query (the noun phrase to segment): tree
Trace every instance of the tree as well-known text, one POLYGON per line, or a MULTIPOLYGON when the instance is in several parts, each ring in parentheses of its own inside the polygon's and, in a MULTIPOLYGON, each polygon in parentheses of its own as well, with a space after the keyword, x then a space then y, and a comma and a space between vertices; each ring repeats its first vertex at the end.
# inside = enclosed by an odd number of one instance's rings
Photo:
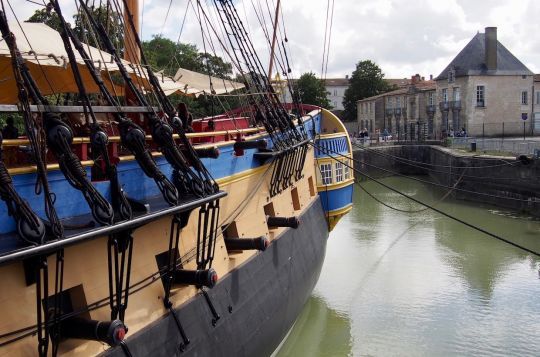
POLYGON ((349 80, 349 86, 345 92, 343 103, 345 109, 344 114, 345 120, 352 121, 356 120, 357 114, 357 101, 366 98, 387 92, 392 89, 384 79, 384 75, 379 67, 375 63, 370 60, 359 61, 349 80))
POLYGON ((47 7, 36 11, 34 13, 26 22, 33 23, 43 23, 57 31, 61 31, 61 23, 60 19, 56 13, 47 7))
MULTIPOLYGON (((123 15, 113 10, 106 5, 104 5, 97 7, 90 7, 91 16, 98 23, 102 24, 106 32, 108 37, 120 55, 123 56, 124 46, 124 30, 123 15)), ((88 16, 81 7, 76 15, 74 15, 75 24, 74 29, 75 35, 82 41, 92 46, 106 50, 103 40, 99 36, 90 22, 88 16)), ((125 23, 125 26, 129 27, 129 23, 125 23)))
POLYGON ((213 76, 220 78, 227 79, 231 79, 232 71, 232 64, 224 61, 221 57, 217 56, 207 53, 199 53, 198 58, 202 66, 201 72, 213 76))
POLYGON ((143 49, 150 65, 157 70, 163 70, 165 75, 174 76, 179 67, 221 78, 230 79, 232 72, 232 65, 221 58, 208 53, 198 52, 198 48, 194 44, 176 43, 169 39, 159 36, 153 36, 152 40, 143 42, 143 49))
POLYGON ((302 103, 316 105, 324 108, 331 109, 330 103, 327 97, 328 92, 326 90, 323 80, 317 78, 313 72, 309 72, 301 75, 296 84, 297 91, 299 96, 302 103))
MULTIPOLYGON (((122 21, 122 15, 112 10, 105 5, 101 5, 103 6, 90 8, 93 17, 98 23, 102 23, 111 41, 120 54, 123 54, 124 42, 123 44, 124 34, 122 21)), ((81 7, 77 14, 73 15, 74 21, 73 31, 80 40, 92 46, 104 49, 103 43, 97 34, 93 35, 94 31, 84 11, 81 7)), ((52 6, 48 6, 42 9, 38 10, 25 22, 38 23, 43 23, 61 33, 62 29, 60 18, 57 13, 53 10, 52 6)), ((64 21, 69 22, 67 18, 64 21)))
POLYGON ((151 66, 156 70, 163 70, 166 75, 173 76, 175 75, 178 68, 179 67, 194 71, 200 71, 202 68, 202 64, 199 60, 199 55, 197 47, 191 44, 176 43, 171 40, 158 35, 154 35, 151 41, 144 41, 142 45, 148 61, 151 66))

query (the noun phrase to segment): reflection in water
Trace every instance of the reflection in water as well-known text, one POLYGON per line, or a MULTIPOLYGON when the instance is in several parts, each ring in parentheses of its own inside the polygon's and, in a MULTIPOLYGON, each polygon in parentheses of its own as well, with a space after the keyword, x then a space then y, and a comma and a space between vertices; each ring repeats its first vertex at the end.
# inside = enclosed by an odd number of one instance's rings
MULTIPOLYGON (((429 210, 416 214, 401 213, 382 206, 357 189, 354 210, 341 221, 330 236, 325 264, 314 294, 281 351, 279 356, 365 356, 405 355, 410 356, 455 355, 537 355, 540 350, 540 298, 539 259, 514 247, 489 237, 429 210)), ((535 251, 540 251, 540 221, 486 205, 448 199, 438 202, 445 192, 402 178, 385 178, 385 182, 425 202, 436 203, 438 208, 535 251)), ((362 183, 380 199, 400 209, 415 210, 421 207, 373 183, 362 183)))
POLYGON ((322 299, 316 296, 312 296, 308 301, 303 311, 297 320, 294 327, 289 336, 277 355, 278 357, 287 356, 333 356, 331 355, 346 356, 351 354, 351 348, 350 323, 348 316, 340 314, 328 307, 322 299))

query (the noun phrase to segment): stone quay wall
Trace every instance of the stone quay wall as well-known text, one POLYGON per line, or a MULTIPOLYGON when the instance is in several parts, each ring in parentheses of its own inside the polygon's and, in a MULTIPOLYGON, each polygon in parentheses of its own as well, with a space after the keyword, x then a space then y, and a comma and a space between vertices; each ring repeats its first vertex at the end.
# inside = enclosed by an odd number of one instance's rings
MULTIPOLYGON (((424 176, 431 181, 451 187, 458 181, 457 188, 485 194, 481 195, 459 191, 453 191, 452 196, 458 199, 487 203, 524 212, 540 218, 540 160, 532 158, 524 160, 514 157, 495 157, 464 155, 460 155, 449 149, 438 146, 424 145, 396 145, 390 146, 372 147, 366 150, 362 149, 354 151, 355 166, 363 172, 377 178, 394 175, 391 173, 382 171, 373 166, 380 167, 404 175, 424 176)), ((360 174, 355 174, 360 179, 364 179, 360 174)))

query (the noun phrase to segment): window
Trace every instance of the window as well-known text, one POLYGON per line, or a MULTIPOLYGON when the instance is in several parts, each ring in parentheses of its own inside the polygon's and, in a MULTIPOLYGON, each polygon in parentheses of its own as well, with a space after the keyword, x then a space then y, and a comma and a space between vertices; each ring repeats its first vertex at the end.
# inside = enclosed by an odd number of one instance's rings
POLYGON ((343 180, 343 164, 340 162, 336 162, 335 165, 335 170, 336 176, 335 174, 336 179, 336 183, 344 181, 343 180))
POLYGON ((448 90, 449 89, 445 88, 443 89, 442 90, 442 96, 443 102, 448 102, 448 90))
POLYGON ((477 86, 476 91, 476 106, 479 107, 485 107, 485 86, 477 86))
POLYGON ((523 105, 527 105, 528 103, 528 91, 522 91, 521 94, 521 104, 523 105))
POLYGON ((460 89, 459 87, 455 87, 454 89, 453 87, 453 100, 456 101, 460 101, 460 89))
POLYGON ((401 99, 400 97, 396 97, 396 108, 401 108, 401 99))
POLYGON ((455 82, 455 69, 454 71, 453 69, 449 71, 448 76, 448 83, 452 83, 455 82))
POLYGON ((326 164, 322 164, 321 163, 320 168, 322 183, 324 185, 332 184, 332 164, 330 163, 326 164))
POLYGON ((345 180, 349 180, 350 178, 350 167, 348 165, 350 165, 350 160, 347 165, 344 165, 344 178, 345 180))
POLYGON ((337 108, 337 103, 335 100, 333 103, 334 108, 337 108))
POLYGON ((428 105, 433 106, 434 104, 434 92, 429 92, 428 97, 428 105))
POLYGON ((334 96, 337 96, 337 89, 335 89, 334 92, 334 96))
POLYGON ((536 93, 536 104, 540 105, 540 91, 536 93))
POLYGON ((369 103, 369 111, 371 114, 373 107, 372 109, 372 104, 374 103, 369 103))

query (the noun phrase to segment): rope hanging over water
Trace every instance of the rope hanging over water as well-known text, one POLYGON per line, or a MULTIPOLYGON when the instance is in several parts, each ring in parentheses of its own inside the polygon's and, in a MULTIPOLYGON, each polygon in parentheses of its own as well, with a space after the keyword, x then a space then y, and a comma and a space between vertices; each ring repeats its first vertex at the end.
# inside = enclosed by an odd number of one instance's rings
POLYGON ((540 253, 530 249, 484 229, 445 212, 431 205, 421 201, 388 185, 366 173, 359 170, 353 167, 346 162, 342 162, 336 157, 330 154, 335 154, 349 160, 350 158, 337 152, 328 149, 312 142, 311 145, 327 154, 332 159, 339 162, 348 167, 357 173, 396 193, 430 209, 444 216, 460 223, 480 232, 531 254, 540 258, 540 253))

